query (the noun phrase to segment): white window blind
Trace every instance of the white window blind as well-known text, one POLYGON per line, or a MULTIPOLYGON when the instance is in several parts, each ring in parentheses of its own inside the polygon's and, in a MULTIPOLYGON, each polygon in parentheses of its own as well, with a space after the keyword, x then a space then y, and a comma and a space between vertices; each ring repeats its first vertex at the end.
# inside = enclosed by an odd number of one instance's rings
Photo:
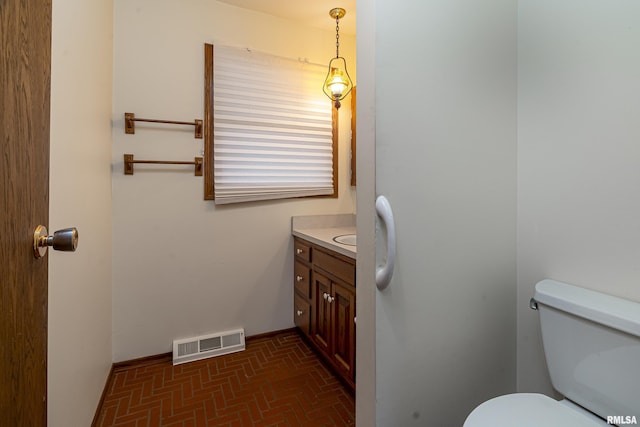
POLYGON ((320 195, 334 194, 333 165, 332 103, 323 95, 322 86, 327 70, 323 66, 236 48, 214 46, 214 125, 213 136, 214 194, 216 204, 320 195))

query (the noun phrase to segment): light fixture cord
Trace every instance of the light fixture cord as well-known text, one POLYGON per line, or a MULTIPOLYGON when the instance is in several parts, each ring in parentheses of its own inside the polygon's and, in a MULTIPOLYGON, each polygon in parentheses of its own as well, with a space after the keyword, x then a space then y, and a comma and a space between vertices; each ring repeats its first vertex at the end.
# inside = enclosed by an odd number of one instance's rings
POLYGON ((336 58, 340 57, 339 56, 339 19, 340 18, 336 17, 336 58))

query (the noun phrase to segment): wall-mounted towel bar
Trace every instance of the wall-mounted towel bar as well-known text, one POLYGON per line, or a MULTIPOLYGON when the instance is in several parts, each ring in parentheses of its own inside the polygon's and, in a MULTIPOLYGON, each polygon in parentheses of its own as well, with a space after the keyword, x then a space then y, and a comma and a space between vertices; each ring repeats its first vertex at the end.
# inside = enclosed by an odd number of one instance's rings
POLYGON ((195 138, 202 139, 203 137, 202 129, 203 127, 203 121, 195 118, 194 122, 175 121, 150 119, 136 118, 134 113, 125 113, 125 134, 135 134, 135 121, 143 122, 184 125, 190 125, 195 126, 195 138))
POLYGON ((194 161, 191 162, 187 161, 170 161, 148 160, 134 160, 134 154, 124 154, 124 175, 134 175, 134 163, 145 164, 158 164, 181 165, 194 165, 194 176, 202 176, 203 174, 202 170, 203 161, 202 157, 195 157, 194 161))

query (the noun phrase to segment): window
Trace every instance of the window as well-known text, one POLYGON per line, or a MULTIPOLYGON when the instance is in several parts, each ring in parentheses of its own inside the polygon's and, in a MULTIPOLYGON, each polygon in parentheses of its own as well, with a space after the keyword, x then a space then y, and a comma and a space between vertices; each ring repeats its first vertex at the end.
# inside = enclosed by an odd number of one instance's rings
POLYGON ((324 66, 277 57, 244 49, 216 46, 205 45, 205 68, 211 76, 206 78, 206 89, 205 113, 205 199, 213 199, 219 204, 309 196, 337 196, 337 115, 321 90, 326 71, 324 66))

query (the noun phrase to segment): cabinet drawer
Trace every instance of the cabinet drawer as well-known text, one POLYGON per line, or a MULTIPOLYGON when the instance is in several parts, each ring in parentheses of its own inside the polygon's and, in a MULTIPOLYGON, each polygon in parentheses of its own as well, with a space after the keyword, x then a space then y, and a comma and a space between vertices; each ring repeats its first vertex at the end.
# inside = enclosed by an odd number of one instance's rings
POLYGON ((309 302, 298 294, 294 294, 294 324, 302 330, 306 335, 310 335, 311 313, 311 306, 309 302))
POLYGON ((305 298, 310 299, 312 295, 311 292, 311 268, 298 261, 294 261, 294 287, 296 291, 300 292, 305 298))
POLYGON ((333 256, 319 250, 314 251, 314 265, 335 276, 343 280, 347 283, 355 286, 355 265, 346 261, 333 256))
POLYGON ((311 259, 311 247, 298 239, 294 239, 294 254, 299 258, 310 263, 311 259))

